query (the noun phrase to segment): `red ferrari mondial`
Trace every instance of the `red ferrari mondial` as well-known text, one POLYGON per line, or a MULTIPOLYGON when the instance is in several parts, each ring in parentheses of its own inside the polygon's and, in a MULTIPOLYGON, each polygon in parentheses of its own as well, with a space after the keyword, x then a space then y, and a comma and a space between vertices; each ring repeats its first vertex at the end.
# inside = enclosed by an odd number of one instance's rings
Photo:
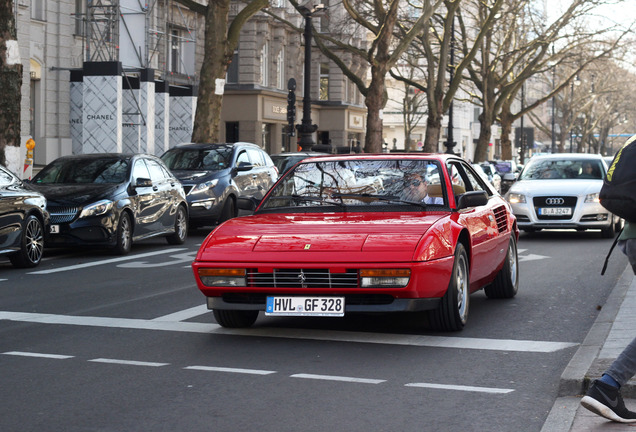
POLYGON ((483 288, 488 298, 513 298, 518 290, 517 224, 508 203, 498 194, 462 159, 452 155, 428 154, 365 154, 314 158, 303 161, 283 176, 256 207, 253 215, 231 219, 214 229, 202 244, 192 266, 197 283, 218 323, 225 327, 246 327, 254 324, 260 310, 269 316, 305 316, 338 317, 357 312, 405 312, 421 315, 435 330, 460 331, 468 320, 469 294, 483 288))

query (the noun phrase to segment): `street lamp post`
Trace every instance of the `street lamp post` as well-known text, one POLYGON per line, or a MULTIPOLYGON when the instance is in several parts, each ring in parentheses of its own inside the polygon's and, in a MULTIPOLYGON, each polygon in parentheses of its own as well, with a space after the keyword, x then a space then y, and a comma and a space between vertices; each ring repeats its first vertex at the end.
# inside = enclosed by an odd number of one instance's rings
POLYGON ((296 126, 300 136, 299 144, 302 151, 310 151, 314 145, 313 137, 313 133, 317 130, 318 126, 312 123, 311 114, 311 99, 310 95, 311 87, 311 55, 312 33, 312 17, 315 13, 324 11, 326 8, 324 4, 320 4, 310 9, 304 6, 299 9, 305 20, 304 38, 305 42, 304 75, 303 115, 301 124, 296 126))
MULTIPOLYGON (((571 83, 570 104, 571 121, 574 123, 573 100, 574 85, 580 85, 581 81, 578 75, 577 74, 571 83)), ((574 125, 572 124, 570 128, 570 153, 574 152, 573 151, 573 133, 574 125)))

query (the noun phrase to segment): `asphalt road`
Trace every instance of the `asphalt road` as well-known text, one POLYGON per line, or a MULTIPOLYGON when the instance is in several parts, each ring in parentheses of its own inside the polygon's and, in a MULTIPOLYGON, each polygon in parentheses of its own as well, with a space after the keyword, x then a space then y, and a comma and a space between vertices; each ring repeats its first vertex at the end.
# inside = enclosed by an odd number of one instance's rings
POLYGON ((8 262, 0 262, 0 418, 0 431, 332 431, 539 431, 556 399, 559 377, 587 333, 627 261, 615 250, 605 277, 599 273, 612 240, 601 239, 600 233, 569 232, 523 233, 519 242, 521 282, 518 296, 511 300, 488 300, 482 292, 472 294, 468 326, 460 333, 433 333, 409 316, 365 315, 318 319, 260 317, 253 328, 238 330, 221 329, 204 306, 204 297, 197 291, 189 265, 205 233, 192 234, 185 245, 175 248, 159 238, 135 245, 130 256, 116 257, 105 251, 49 250, 38 269, 13 270, 8 262))

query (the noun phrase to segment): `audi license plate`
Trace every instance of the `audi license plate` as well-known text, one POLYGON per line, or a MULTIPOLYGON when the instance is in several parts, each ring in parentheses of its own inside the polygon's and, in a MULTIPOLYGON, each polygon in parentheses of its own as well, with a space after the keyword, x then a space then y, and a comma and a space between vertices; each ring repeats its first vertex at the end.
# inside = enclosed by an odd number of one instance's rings
POLYGON ((343 297, 273 297, 267 297, 265 314, 269 316, 312 316, 335 317, 340 317, 344 316, 345 301, 343 297))
POLYGON ((572 213, 572 208, 568 207, 551 207, 549 208, 539 208, 538 210, 538 214, 542 216, 570 216, 572 213))

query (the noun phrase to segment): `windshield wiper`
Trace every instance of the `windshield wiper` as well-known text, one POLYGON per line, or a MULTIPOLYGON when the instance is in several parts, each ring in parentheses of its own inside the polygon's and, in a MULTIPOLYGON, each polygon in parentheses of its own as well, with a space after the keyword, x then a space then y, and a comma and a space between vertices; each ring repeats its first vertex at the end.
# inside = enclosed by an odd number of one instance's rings
POLYGON ((327 204, 345 208, 346 206, 343 202, 331 201, 325 199, 319 196, 309 196, 293 194, 292 195, 274 196, 269 197, 268 200, 289 200, 293 201, 314 202, 318 202, 322 204, 327 204))
POLYGON ((364 193, 360 194, 346 193, 335 193, 331 196, 338 198, 369 199, 375 199, 379 201, 384 201, 388 202, 401 203, 411 205, 416 205, 426 209, 428 205, 422 202, 417 202, 400 199, 399 197, 393 196, 383 195, 379 195, 364 193))

